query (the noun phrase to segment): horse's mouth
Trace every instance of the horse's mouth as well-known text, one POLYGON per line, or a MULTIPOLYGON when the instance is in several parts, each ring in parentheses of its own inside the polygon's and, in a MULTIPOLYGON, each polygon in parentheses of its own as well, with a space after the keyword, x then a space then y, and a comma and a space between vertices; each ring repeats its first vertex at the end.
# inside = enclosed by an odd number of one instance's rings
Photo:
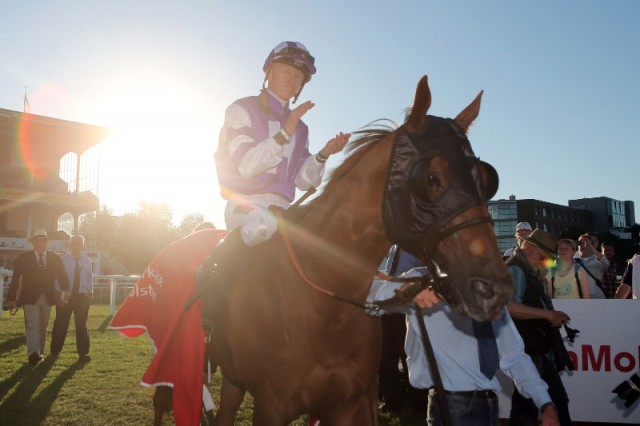
POLYGON ((495 283, 480 278, 472 278, 470 281, 472 292, 477 295, 480 300, 489 300, 494 298, 496 294, 494 288, 495 283))
POLYGON ((504 305, 511 299, 511 292, 507 291, 502 291, 499 283, 494 279, 489 280, 477 277, 472 277, 468 282, 470 291, 465 292, 457 291, 452 295, 455 300, 450 301, 450 305, 460 314, 471 318, 477 321, 495 320, 501 317, 504 305))

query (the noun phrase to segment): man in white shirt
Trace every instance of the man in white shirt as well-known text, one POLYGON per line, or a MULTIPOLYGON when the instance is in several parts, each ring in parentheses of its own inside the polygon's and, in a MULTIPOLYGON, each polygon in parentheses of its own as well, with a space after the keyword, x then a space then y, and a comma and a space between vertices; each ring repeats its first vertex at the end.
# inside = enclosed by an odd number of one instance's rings
POLYGON ((71 316, 73 313, 76 332, 76 343, 79 360, 86 362, 91 360, 89 353, 90 345, 90 340, 87 328, 88 313, 93 294, 93 287, 92 264, 90 258, 82 253, 84 246, 84 238, 80 235, 73 235, 70 240, 70 252, 61 257, 70 284, 69 299, 56 305, 56 316, 52 333, 51 352, 53 356, 58 356, 62 350, 66 337, 71 316))

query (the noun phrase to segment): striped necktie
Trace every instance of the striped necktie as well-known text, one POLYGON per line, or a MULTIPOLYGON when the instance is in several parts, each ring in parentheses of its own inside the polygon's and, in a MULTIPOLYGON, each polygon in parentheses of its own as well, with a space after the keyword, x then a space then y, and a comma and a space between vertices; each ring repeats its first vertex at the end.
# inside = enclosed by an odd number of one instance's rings
POLYGON ((499 355, 495 336, 493 330, 492 323, 488 321, 481 322, 473 321, 474 331, 478 344, 478 351, 480 370, 490 381, 499 367, 499 355))

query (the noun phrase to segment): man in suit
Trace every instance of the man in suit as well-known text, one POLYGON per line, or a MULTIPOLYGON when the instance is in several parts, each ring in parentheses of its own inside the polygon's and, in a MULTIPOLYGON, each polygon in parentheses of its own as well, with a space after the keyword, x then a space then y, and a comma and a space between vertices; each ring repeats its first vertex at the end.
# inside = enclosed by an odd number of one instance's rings
MULTIPOLYGON (((67 333, 71 315, 74 315, 76 334, 76 345, 80 361, 88 362, 91 358, 89 354, 90 342, 87 326, 88 313, 93 294, 92 264, 90 258, 82 253, 84 246, 84 237, 80 235, 73 235, 70 240, 70 253, 65 254, 62 258, 63 264, 70 282, 70 298, 66 304, 57 304, 51 344, 51 355, 56 356, 61 352, 67 333)), ((58 282, 55 287, 57 291, 61 290, 58 282)))
POLYGON ((54 284, 57 279, 63 293, 69 289, 68 279, 61 258, 55 252, 47 250, 48 242, 48 236, 44 228, 35 231, 31 239, 33 250, 22 253, 16 259, 14 263, 13 275, 8 296, 8 307, 23 306, 24 311, 28 361, 33 367, 42 361, 46 342, 47 330, 50 317, 51 308, 56 299, 61 301, 65 298, 55 294, 54 284))

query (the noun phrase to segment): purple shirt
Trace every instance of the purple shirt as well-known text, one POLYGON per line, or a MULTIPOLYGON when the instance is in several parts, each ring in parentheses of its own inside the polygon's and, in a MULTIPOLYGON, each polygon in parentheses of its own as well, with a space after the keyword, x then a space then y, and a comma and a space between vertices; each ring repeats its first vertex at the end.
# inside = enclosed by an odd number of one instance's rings
POLYGON ((223 198, 229 199, 232 193, 249 195, 270 193, 279 195, 290 202, 295 198, 295 180, 304 163, 310 156, 308 149, 308 128, 301 120, 291 140, 292 148, 284 149, 279 163, 274 167, 249 177, 243 177, 239 170, 240 164, 250 150, 264 144, 268 144, 276 150, 280 149, 273 137, 285 124, 290 113, 288 103, 283 104, 266 90, 262 95, 243 98, 236 101, 228 109, 215 158, 218 177, 223 198), (239 107, 241 114, 237 114, 239 107))

